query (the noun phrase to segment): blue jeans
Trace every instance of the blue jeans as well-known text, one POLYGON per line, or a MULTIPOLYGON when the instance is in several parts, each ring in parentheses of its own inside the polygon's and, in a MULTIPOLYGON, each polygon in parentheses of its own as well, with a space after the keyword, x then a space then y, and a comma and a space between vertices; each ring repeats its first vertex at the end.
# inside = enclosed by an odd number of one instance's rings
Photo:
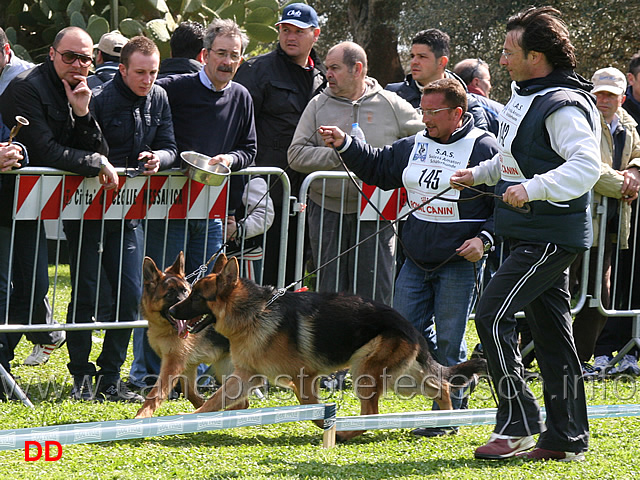
MULTIPOLYGON (((180 251, 185 251, 185 271, 187 275, 197 270, 201 265, 206 263, 218 250, 222 244, 222 222, 218 219, 207 220, 203 219, 191 220, 173 219, 166 222, 162 220, 151 220, 142 223, 145 229, 146 245, 145 254, 153 259, 157 266, 162 270, 173 264, 180 251)), ((207 273, 211 273, 214 262, 210 262, 207 273)))
MULTIPOLYGON (((142 284, 141 279, 142 251, 137 231, 140 227, 128 222, 123 226, 119 220, 106 220, 103 233, 101 221, 95 220, 84 221, 81 232, 81 222, 77 220, 63 221, 65 234, 69 243, 69 254, 72 289, 71 298, 68 308, 67 322, 85 323, 94 321, 98 297, 97 287, 102 266, 111 286, 112 302, 111 321, 115 321, 117 314, 119 321, 129 321, 138 319, 138 306, 141 298, 142 284), (103 249, 101 264, 99 250, 103 249)), ((101 353, 96 362, 100 368, 98 375, 102 375, 104 384, 116 383, 119 379, 121 367, 125 360, 132 329, 107 329, 101 353)), ((67 333, 67 343, 70 360, 68 367, 71 374, 78 378, 97 375, 95 365, 89 361, 92 344, 91 330, 72 330, 67 333)))
MULTIPOLYGON (((481 278, 485 258, 474 264, 465 260, 447 263, 433 272, 425 272, 407 257, 395 283, 394 308, 410 321, 425 338, 434 357, 438 362, 446 366, 452 366, 467 360, 467 347, 464 338, 466 327, 472 308, 476 291, 476 278, 481 278)), ((462 388, 457 391, 452 391, 452 401, 454 408, 459 408, 462 397, 462 388)))
MULTIPOLYGON (((222 246, 222 222, 218 220, 209 220, 207 225, 207 220, 190 220, 174 219, 167 222, 163 220, 150 220, 144 223, 146 230, 146 255, 153 259, 157 266, 162 270, 172 265, 181 250, 185 252, 185 265, 186 275, 194 272, 212 256, 222 246)), ((134 330, 133 352, 134 356, 129 376, 129 381, 140 387, 144 387, 160 370, 160 360, 149 344, 147 337, 146 329, 139 328, 134 330)), ((214 261, 208 265, 207 273, 211 273, 214 261)), ((198 374, 207 369, 200 366, 198 370, 198 374)))

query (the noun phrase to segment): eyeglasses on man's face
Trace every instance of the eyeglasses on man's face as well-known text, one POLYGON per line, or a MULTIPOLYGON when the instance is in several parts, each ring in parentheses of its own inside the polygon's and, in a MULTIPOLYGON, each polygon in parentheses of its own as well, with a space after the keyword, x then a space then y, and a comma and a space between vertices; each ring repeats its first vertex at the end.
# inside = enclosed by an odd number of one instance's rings
POLYGON ((53 50, 61 56, 63 63, 70 65, 74 63, 77 60, 82 67, 89 67, 92 63, 92 57, 88 55, 78 53, 71 51, 67 51, 61 52, 54 48, 53 50))
POLYGON ((210 49, 211 52, 215 55, 221 60, 223 60, 227 57, 229 57, 232 62, 236 62, 240 61, 241 57, 241 54, 234 52, 230 52, 226 50, 214 50, 210 49))
POLYGON ((449 110, 456 108, 457 107, 447 107, 436 109, 423 109, 420 107, 417 108, 418 113, 424 116, 433 116, 442 111, 449 110))

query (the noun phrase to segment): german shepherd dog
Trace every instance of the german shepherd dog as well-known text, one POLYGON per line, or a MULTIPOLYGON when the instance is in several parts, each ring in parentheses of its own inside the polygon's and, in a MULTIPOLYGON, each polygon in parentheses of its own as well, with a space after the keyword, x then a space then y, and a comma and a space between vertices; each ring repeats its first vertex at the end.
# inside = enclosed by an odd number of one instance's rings
MULTIPOLYGON (((234 371, 223 383, 220 389, 195 412, 217 411, 244 401, 250 391, 266 377, 275 385, 292 388, 301 404, 317 404, 317 381, 319 377, 347 367, 351 368, 355 393, 361 401, 361 415, 378 414, 378 400, 388 386, 403 394, 414 392, 433 398, 442 410, 451 409, 450 385, 465 385, 474 374, 486 371, 485 359, 474 359, 452 367, 445 367, 437 363, 430 354, 426 342, 413 326, 391 307, 351 295, 306 292, 286 293, 268 306, 276 291, 273 287, 262 287, 247 279, 239 278, 237 260, 220 255, 214 266, 213 273, 195 283, 189 296, 168 310, 173 317, 195 322, 214 323, 217 332, 229 339, 234 371)), ((359 435, 364 431, 339 432, 337 440, 344 441, 359 435)), ((318 419, 317 423, 321 428, 324 422, 318 419)))
MULTIPOLYGON (((155 411, 167 397, 179 379, 185 396, 197 409, 203 405, 204 399, 196 392, 196 368, 201 363, 213 364, 218 381, 233 371, 228 340, 216 332, 213 327, 193 322, 189 326, 186 321, 173 318, 169 313, 169 308, 177 302, 186 299, 192 289, 184 276, 184 256, 181 251, 174 263, 162 273, 151 258, 145 257, 143 265, 143 278, 144 284, 141 307, 144 318, 148 320, 148 339, 152 348, 161 358, 161 369, 156 382, 135 418, 151 417, 155 411)), ((235 408, 246 408, 248 403, 240 404, 235 408)))

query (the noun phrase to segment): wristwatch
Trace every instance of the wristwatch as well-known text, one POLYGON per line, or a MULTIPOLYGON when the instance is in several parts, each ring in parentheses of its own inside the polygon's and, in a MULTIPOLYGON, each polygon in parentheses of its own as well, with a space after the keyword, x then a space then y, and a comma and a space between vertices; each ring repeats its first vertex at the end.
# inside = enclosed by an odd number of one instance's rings
POLYGON ((108 164, 108 160, 105 156, 101 156, 100 159, 100 166, 102 167, 107 165, 108 164))
POLYGON ((484 253, 486 253, 490 251, 493 245, 491 239, 485 234, 481 232, 476 236, 482 241, 483 245, 483 249, 484 253))

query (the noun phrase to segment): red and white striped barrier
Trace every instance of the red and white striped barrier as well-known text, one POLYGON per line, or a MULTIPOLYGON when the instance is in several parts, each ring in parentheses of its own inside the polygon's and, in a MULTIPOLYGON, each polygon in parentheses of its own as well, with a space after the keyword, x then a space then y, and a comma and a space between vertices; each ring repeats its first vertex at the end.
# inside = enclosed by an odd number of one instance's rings
MULTIPOLYGON (((382 214, 386 220, 395 220, 410 210, 407 204, 407 196, 405 188, 385 191, 375 186, 368 185, 363 183, 362 188, 366 195, 382 214)), ((368 220, 377 221, 379 216, 371 205, 367 202, 366 198, 362 197, 360 207, 360 220, 368 220)))
POLYGON ((193 219, 216 218, 225 218, 227 210, 227 182, 217 187, 207 186, 189 179, 182 175, 168 175, 142 176, 131 178, 119 176, 120 185, 117 190, 104 190, 97 177, 89 178, 71 175, 18 175, 16 179, 17 198, 15 220, 54 219, 133 219, 172 219, 189 218, 193 219))

